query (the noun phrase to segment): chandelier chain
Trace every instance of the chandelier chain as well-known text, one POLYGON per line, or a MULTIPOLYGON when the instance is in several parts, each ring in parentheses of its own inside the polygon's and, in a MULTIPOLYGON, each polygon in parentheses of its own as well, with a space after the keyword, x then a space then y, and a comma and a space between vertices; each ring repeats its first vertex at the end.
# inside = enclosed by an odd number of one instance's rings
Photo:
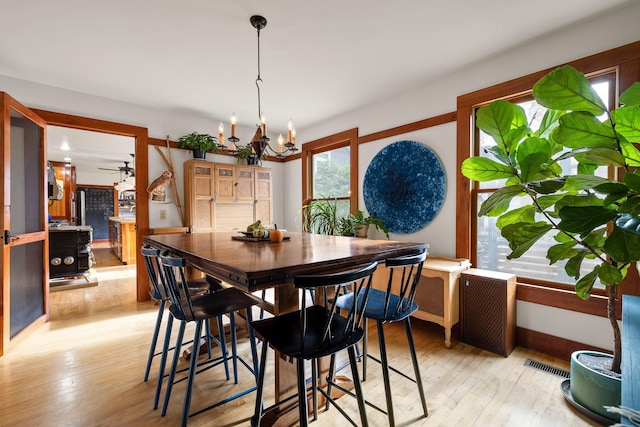
POLYGON ((262 118, 261 99, 260 82, 262 82, 261 76, 260 65, 260 26, 256 27, 257 31, 257 66, 258 72, 257 77, 255 83, 256 83, 258 98, 258 118, 260 122, 262 118))

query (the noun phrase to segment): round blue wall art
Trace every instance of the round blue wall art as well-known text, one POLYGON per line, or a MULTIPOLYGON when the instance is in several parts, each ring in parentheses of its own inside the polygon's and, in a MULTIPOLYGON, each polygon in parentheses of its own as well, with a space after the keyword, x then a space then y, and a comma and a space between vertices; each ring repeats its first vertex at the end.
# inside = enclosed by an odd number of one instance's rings
POLYGON ((407 234, 415 232, 423 228, 433 220, 440 211, 446 195, 446 174, 440 158, 427 146, 416 141, 404 140, 390 144, 377 153, 368 167, 364 178, 363 195, 366 208, 370 215, 374 215, 382 219, 390 232, 407 234))

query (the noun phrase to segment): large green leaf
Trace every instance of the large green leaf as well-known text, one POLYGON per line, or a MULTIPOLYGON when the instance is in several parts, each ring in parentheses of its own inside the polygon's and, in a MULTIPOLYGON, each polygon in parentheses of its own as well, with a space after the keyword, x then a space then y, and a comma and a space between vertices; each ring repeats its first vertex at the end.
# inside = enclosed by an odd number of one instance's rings
POLYGON ((527 223, 516 223, 505 226, 501 231, 502 236, 507 240, 512 251, 506 258, 510 259, 520 258, 531 246, 553 228, 551 225, 545 222, 538 222, 533 224, 527 223))
POLYGON ((489 181, 517 176, 516 170, 513 167, 505 165, 484 157, 471 157, 464 160, 461 167, 462 174, 466 177, 473 180, 482 182, 489 181))
POLYGON ((512 123, 515 115, 514 105, 507 101, 499 100, 479 108, 476 114, 476 126, 494 139, 498 145, 505 147, 505 152, 510 152, 509 139, 509 133, 512 127, 512 123))
POLYGON ((592 188, 599 193, 603 194, 626 193, 630 190, 628 186, 620 182, 616 181, 609 181, 611 182, 602 183, 592 188))
POLYGON ((616 131, 625 136, 626 139, 633 142, 640 142, 640 108, 636 107, 622 107, 612 112, 612 118, 616 125, 616 131))
POLYGON ((624 176, 624 182, 628 187, 637 192, 640 192, 640 175, 637 174, 637 170, 636 173, 627 172, 624 176))
POLYGON ((627 232, 618 226, 614 226, 612 231, 604 243, 604 250, 610 258, 619 263, 626 263, 637 262, 640 258, 640 236, 636 234, 627 232))
POLYGON ((615 182, 602 177, 590 175, 584 175, 577 175, 567 176, 566 179, 565 184, 563 189, 566 191, 577 191, 587 189, 591 189, 599 185, 612 182, 615 182))
POLYGON ((527 188, 539 194, 550 194, 554 193, 564 187, 565 183, 564 178, 560 178, 556 179, 550 179, 539 181, 535 181, 527 183, 527 188))
POLYGON ((566 196, 563 194, 549 194, 551 195, 546 195, 538 197, 537 199, 538 203, 542 209, 545 209, 554 205, 561 199, 566 196))
POLYGON ((597 279, 599 271, 601 267, 598 265, 592 271, 581 278, 576 284, 576 293, 581 299, 586 300, 589 298, 592 289, 596 279, 597 279))
POLYGON ((600 280, 604 285, 608 285, 617 284, 621 282, 623 278, 623 274, 620 270, 609 263, 603 263, 598 273, 600 280))
POLYGON ((496 222, 496 226, 500 229, 509 224, 521 222, 522 223, 534 223, 536 210, 534 206, 530 205, 528 205, 512 210, 502 215, 498 218, 496 222))
POLYGON ((535 135, 539 137, 543 137, 548 136, 553 129, 557 127, 559 119, 566 112, 558 110, 548 109, 545 113, 539 127, 538 128, 535 135))
POLYGON ((617 214, 616 210, 598 206, 577 207, 569 206, 565 206, 559 210, 559 215, 562 221, 558 224, 558 228, 565 231, 582 234, 588 233, 597 227, 607 223, 616 218, 617 214))
POLYGON ((533 88, 533 96, 541 105, 555 110, 586 111, 598 116, 602 114, 606 111, 606 107, 584 75, 571 66, 562 66, 551 72, 536 83, 533 88))
POLYGON ((503 187, 492 193, 490 197, 485 200, 482 204, 478 214, 480 216, 484 216, 493 210, 498 206, 509 202, 512 198, 517 196, 523 194, 524 190, 524 186, 518 184, 518 185, 503 187))
POLYGON ((551 145, 546 139, 531 137, 526 139, 518 145, 517 152, 517 160, 520 165, 521 176, 522 181, 532 181, 543 165, 551 160, 551 145))
POLYGON ((640 82, 636 82, 621 94, 619 100, 622 105, 627 106, 634 106, 636 107, 640 106, 640 82))
POLYGON ((603 206, 603 201, 594 194, 586 194, 576 195, 571 194, 563 196, 563 198, 557 201, 555 207, 557 211, 559 211, 566 206, 575 207, 598 206, 603 206))
POLYGON ((621 152, 625 159, 626 164, 629 166, 640 166, 640 152, 635 145, 630 142, 623 136, 619 134, 619 141, 621 152))
POLYGON ((576 160, 581 163, 594 164, 601 166, 624 167, 626 163, 624 156, 615 148, 597 147, 593 147, 581 153, 575 155, 576 160))
POLYGON ((579 278, 581 266, 587 252, 586 250, 580 250, 570 259, 569 259, 565 265, 565 270, 567 274, 575 279, 579 278))
POLYGON ((572 149, 584 147, 607 147, 611 148, 616 146, 615 133, 610 125, 601 123, 596 117, 589 113, 579 112, 572 112, 560 117, 559 121, 559 125, 552 133, 554 141, 572 149))
POLYGON ((575 247, 578 242, 573 240, 566 243, 557 244, 552 246, 548 249, 546 257, 549 259, 551 264, 563 259, 571 258, 576 255, 578 251, 575 247))
POLYGON ((629 198, 620 205, 618 211, 621 213, 626 213, 634 215, 640 215, 640 196, 634 196, 629 198))

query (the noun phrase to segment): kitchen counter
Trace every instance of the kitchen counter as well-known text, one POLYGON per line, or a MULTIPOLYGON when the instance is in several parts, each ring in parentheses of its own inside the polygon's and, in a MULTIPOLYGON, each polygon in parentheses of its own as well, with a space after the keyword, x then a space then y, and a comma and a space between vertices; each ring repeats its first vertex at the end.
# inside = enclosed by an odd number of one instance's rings
POLYGON ((92 226, 88 226, 66 225, 54 224, 56 223, 51 223, 48 225, 48 229, 50 232, 63 231, 92 231, 92 226))
POLYGON ((136 221, 136 217, 134 216, 119 216, 117 217, 109 217, 109 221, 117 222, 122 223, 135 223, 136 221))
POLYGON ((115 255, 125 264, 135 264, 137 251, 135 226, 136 227, 135 217, 109 217, 109 239, 111 248, 115 255))

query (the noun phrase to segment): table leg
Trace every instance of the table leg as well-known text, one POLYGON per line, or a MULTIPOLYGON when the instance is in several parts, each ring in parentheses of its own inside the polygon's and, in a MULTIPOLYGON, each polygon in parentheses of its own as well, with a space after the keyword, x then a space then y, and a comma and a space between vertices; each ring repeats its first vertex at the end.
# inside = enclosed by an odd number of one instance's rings
MULTIPOLYGON (((275 400, 277 402, 297 391, 297 379, 296 368, 292 359, 286 359, 276 351, 275 378, 275 400)), ((275 292, 274 299, 274 315, 279 315, 294 311, 299 309, 299 300, 298 291, 291 282, 284 285, 279 285, 274 288, 275 292)))

